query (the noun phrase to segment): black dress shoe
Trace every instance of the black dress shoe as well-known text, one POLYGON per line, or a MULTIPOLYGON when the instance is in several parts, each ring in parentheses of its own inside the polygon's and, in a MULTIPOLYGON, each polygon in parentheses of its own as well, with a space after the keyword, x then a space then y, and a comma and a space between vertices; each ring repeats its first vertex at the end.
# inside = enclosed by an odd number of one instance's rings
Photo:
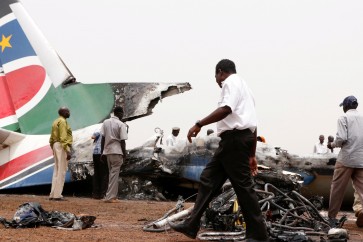
POLYGON ((339 220, 335 218, 328 218, 328 221, 331 228, 336 228, 338 226, 339 222, 339 220))
POLYGON ((171 228, 176 231, 182 233, 188 237, 194 239, 196 238, 199 228, 198 227, 194 228, 191 228, 184 224, 185 223, 176 224, 168 220, 168 223, 171 228))

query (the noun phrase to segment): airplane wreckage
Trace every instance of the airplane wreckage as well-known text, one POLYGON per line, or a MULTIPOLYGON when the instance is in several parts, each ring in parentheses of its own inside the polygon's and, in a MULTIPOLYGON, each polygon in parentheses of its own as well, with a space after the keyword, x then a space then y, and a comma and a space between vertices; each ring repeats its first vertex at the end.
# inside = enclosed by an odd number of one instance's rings
MULTIPOLYGON (((57 110, 62 106, 68 107, 73 115, 68 120, 73 130, 75 144, 83 137, 91 137, 95 127, 108 117, 116 104, 124 107, 124 122, 149 115, 156 104, 163 98, 190 90, 190 83, 115 83, 83 84, 78 82, 58 55, 52 48, 19 1, 15 0, 0 0, 0 7, 0 133, 0 189, 8 189, 51 184, 54 163, 52 151, 49 145, 50 124, 58 117, 57 110)), ((66 183, 73 182, 71 172, 78 172, 71 169, 66 176, 66 183)), ((76 156, 82 153, 77 149, 82 149, 82 145, 75 145, 74 150, 76 156)))
MULTIPOLYGON (((125 198, 148 199, 163 199, 178 188, 184 188, 193 191, 197 190, 201 172, 212 157, 218 146, 220 138, 215 136, 196 137, 191 144, 185 139, 180 138, 176 146, 167 146, 163 144, 163 130, 155 127, 155 134, 151 137, 141 146, 128 150, 128 155, 121 168, 119 195, 125 198)), ((278 147, 273 147, 265 143, 257 142, 256 157, 259 164, 259 173, 255 179, 256 184, 271 183, 280 187, 293 188, 292 180, 301 184, 301 193, 307 197, 321 196, 328 202, 331 181, 337 154, 319 155, 315 154, 303 156, 293 155, 278 147)), ((83 140, 79 140, 76 145, 81 146, 81 153, 77 153, 71 163, 73 179, 84 179, 93 174, 92 157, 92 140, 85 136, 83 140)), ((350 186, 346 191, 344 202, 351 205, 353 198, 353 190, 350 186)))
MULTIPOLYGON (((73 152, 66 178, 67 183, 88 178, 93 175, 92 153, 93 143, 90 138, 95 130, 99 129, 103 120, 107 118, 116 104, 124 107, 124 121, 129 121, 149 115, 156 104, 163 98, 191 90, 190 83, 115 83, 83 84, 78 82, 58 55, 51 47, 18 0, 0 0, 0 51, 0 190, 51 184, 54 160, 48 141, 50 125, 57 116, 57 111, 60 106, 67 106, 73 114, 68 121, 73 129, 73 152)), ((271 212, 268 222, 272 225, 272 233, 281 233, 277 228, 290 229, 294 226, 302 227, 310 233, 322 234, 305 226, 313 226, 320 231, 326 231, 330 224, 316 212, 316 206, 322 206, 321 199, 306 200, 296 192, 296 187, 303 182, 310 195, 322 195, 327 196, 334 167, 334 156, 298 156, 289 154, 284 150, 259 143, 257 149, 258 162, 269 167, 260 167, 261 172, 255 179, 256 184, 266 190, 260 191, 262 208, 271 212), (276 196, 281 198, 287 207, 279 206, 285 215, 278 219, 269 206, 276 206, 276 196), (280 195, 274 195, 265 188, 269 187, 278 192, 285 189, 280 195), (308 214, 309 218, 302 217, 301 214, 308 214), (291 202, 297 199, 301 202, 291 202)), ((169 148, 162 143, 163 131, 156 127, 155 134, 141 146, 130 150, 120 173, 121 184, 119 194, 127 198, 163 200, 176 187, 197 188, 200 174, 218 146, 219 138, 211 136, 195 138, 193 144, 182 140, 175 146, 169 148)), ((212 215, 221 211, 211 211, 206 221, 216 227, 221 226, 228 227, 231 223, 219 223, 221 219, 228 222, 228 215, 223 218, 212 215)), ((234 192, 229 190, 213 201, 231 201, 234 192)), ((284 234, 285 241, 289 241, 288 234, 284 234)))
MULTIPOLYGON (((90 138, 93 132, 100 127, 102 121, 107 118, 115 105, 124 106, 124 121, 131 121, 151 114, 154 106, 163 98, 190 90, 190 83, 115 83, 83 84, 78 82, 35 24, 18 0, 1 0, 0 5, 0 34, 1 38, 0 72, 0 189, 6 189, 51 184, 53 167, 53 155, 48 143, 50 124, 57 116, 57 111, 60 106, 67 106, 73 114, 68 121, 74 131, 74 151, 66 178, 66 182, 85 179, 92 174, 92 142, 90 138)), ((212 156, 218 144, 219 137, 197 137, 192 144, 182 141, 176 147, 167 147, 162 143, 163 131, 157 128, 154 136, 139 147, 129 150, 127 159, 122 167, 120 193, 129 196, 144 198, 155 197, 162 199, 169 187, 182 187, 197 188, 201 171, 212 156)), ((257 149, 257 158, 259 163, 275 169, 273 177, 287 171, 294 172, 303 176, 306 191, 312 195, 328 196, 331 178, 334 167, 334 155, 319 156, 315 155, 305 156, 292 155, 281 149, 259 143, 257 149)), ((352 189, 347 193, 352 194, 352 189)))
MULTIPOLYGON (((254 178, 255 188, 271 241, 346 241, 349 236, 347 230, 342 228, 347 219, 345 215, 339 220, 333 222, 327 219, 320 210, 324 207, 324 199, 320 190, 309 187, 316 182, 321 184, 321 176, 331 177, 336 156, 332 154, 320 156, 314 155, 303 157, 290 155, 284 150, 272 147, 263 143, 258 143, 256 155, 259 162, 266 165, 259 165, 259 174, 254 178), (307 196, 301 194, 305 189, 307 196), (299 167, 295 162, 303 164, 299 167)), ((129 150, 126 161, 122 165, 120 176, 119 196, 130 199, 162 200, 173 192, 179 193, 178 188, 183 187, 194 189, 198 188, 199 177, 206 163, 210 160, 218 146, 220 138, 213 136, 196 137, 191 144, 181 138, 176 146, 164 146, 163 141, 163 131, 159 128, 155 128, 155 135, 145 142, 142 146, 129 150)), ((230 183, 226 181, 219 195, 213 199, 203 215, 201 222, 202 232, 198 234, 198 240, 219 241, 245 241, 245 225, 242 213, 239 208, 235 192, 230 183)), ((184 207, 184 202, 194 197, 195 194, 185 199, 179 195, 175 208, 168 211, 160 218, 154 221, 148 221, 142 229, 147 232, 162 232, 170 230, 168 221, 182 221, 190 215, 194 206, 184 207)), ((86 177, 93 172, 91 163, 79 161, 73 163, 73 175, 78 178, 86 177)), ((88 147, 83 146, 83 150, 88 150, 87 154, 91 154, 92 148, 92 142, 87 142, 88 147)), ((82 159, 89 160, 85 155, 82 159)))

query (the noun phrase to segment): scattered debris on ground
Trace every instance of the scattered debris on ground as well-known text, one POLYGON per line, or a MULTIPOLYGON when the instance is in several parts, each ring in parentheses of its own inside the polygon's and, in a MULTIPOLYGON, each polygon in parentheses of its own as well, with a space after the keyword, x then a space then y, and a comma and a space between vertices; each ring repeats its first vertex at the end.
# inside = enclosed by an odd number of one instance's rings
MULTIPOLYGON (((157 233, 153 232, 146 232, 142 229, 146 225, 161 217, 168 211, 175 207, 176 202, 128 200, 123 200, 119 203, 110 203, 106 204, 98 200, 92 199, 88 197, 76 197, 71 195, 65 196, 69 201, 59 202, 49 201, 48 196, 44 195, 16 195, 0 194, 0 217, 12 218, 16 211, 19 205, 31 201, 37 201, 46 209, 50 211, 70 211, 75 214, 86 214, 92 212, 92 215, 97 217, 94 224, 96 228, 73 231, 60 230, 45 226, 41 226, 35 229, 6 229, 0 223, 0 230, 1 240, 8 241, 28 241, 37 242, 52 241, 61 242, 65 241, 70 242, 88 241, 107 242, 114 242, 118 241, 129 242, 139 241, 150 242, 158 241, 163 242, 171 241, 176 242, 190 242, 197 241, 188 238, 182 234, 169 230, 157 233)), ((363 230, 355 225, 355 218, 353 212, 340 212, 339 217, 346 213, 348 219, 344 224, 343 228, 348 230, 349 236, 349 242, 363 242, 363 230)), ((185 210, 194 204, 187 200, 183 205, 185 210)), ((210 231, 206 229, 201 229, 200 233, 210 231)), ((325 210, 320 213, 322 213, 326 216, 325 210)))
POLYGON ((46 226, 55 228, 59 229, 70 230, 80 230, 84 229, 89 228, 93 225, 96 218, 95 216, 85 215, 81 215, 77 216, 72 213, 67 212, 53 211, 48 212, 37 202, 27 202, 20 205, 17 209, 11 221, 9 221, 4 218, 0 217, 0 221, 4 226, 6 228, 35 228, 41 226, 46 226))
MULTIPOLYGON (((349 238, 347 230, 342 228, 347 219, 345 215, 338 221, 333 222, 322 216, 319 210, 323 207, 323 201, 322 197, 316 197, 309 199, 305 198, 300 192, 301 184, 301 178, 295 174, 290 173, 286 174, 277 174, 272 169, 268 169, 255 178, 256 184, 255 188, 261 209, 264 216, 271 241, 276 242, 285 242, 294 241, 298 242, 311 241, 339 241, 345 241, 349 238)), ((203 215, 201 222, 201 228, 208 230, 198 234, 198 239, 202 240, 233 241, 241 241, 245 239, 245 223, 237 201, 236 195, 230 183, 226 183, 220 195, 213 199, 203 215)), ((191 208, 183 209, 183 199, 181 198, 177 203, 174 209, 170 210, 161 218, 148 224, 144 227, 144 231, 153 231, 158 232, 170 229, 166 221, 182 221, 190 215, 191 208)))

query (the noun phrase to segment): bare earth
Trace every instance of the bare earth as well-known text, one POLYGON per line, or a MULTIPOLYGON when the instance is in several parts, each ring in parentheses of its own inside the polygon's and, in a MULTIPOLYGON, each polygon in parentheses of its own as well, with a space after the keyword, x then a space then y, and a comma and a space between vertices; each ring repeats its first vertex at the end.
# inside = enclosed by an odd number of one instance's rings
MULTIPOLYGON (((10 195, 0 194, 0 216, 8 220, 12 219, 18 206, 26 202, 39 202, 46 211, 58 211, 74 213, 75 215, 84 214, 92 215, 97 217, 95 224, 98 228, 93 228, 77 231, 66 231, 48 227, 44 227, 25 229, 7 229, 0 225, 0 241, 30 241, 34 242, 55 241, 141 241, 195 241, 188 238, 181 234, 172 231, 160 232, 144 232, 142 228, 146 224, 163 216, 166 212, 174 207, 176 203, 172 202, 136 201, 124 200, 120 203, 103 203, 102 201, 89 198, 75 197, 67 197, 68 201, 49 201, 47 196, 31 195, 10 195)), ((354 223, 354 219, 350 213, 349 219, 345 224, 345 228, 349 230, 350 237, 350 241, 363 241, 363 228, 357 228, 354 223)), ((191 203, 186 203, 185 207, 191 206, 191 203)))

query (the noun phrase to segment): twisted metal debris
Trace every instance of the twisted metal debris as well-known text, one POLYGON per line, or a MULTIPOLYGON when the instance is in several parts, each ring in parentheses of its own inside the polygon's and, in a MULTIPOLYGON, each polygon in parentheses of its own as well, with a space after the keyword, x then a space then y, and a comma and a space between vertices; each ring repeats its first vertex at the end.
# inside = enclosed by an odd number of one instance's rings
MULTIPOLYGON (((338 224, 332 224, 318 212, 319 211, 314 204, 318 204, 316 200, 309 200, 300 194, 298 190, 298 184, 294 182, 296 186, 294 189, 278 188, 271 183, 257 184, 255 190, 257 194, 263 215, 264 215, 271 241, 311 241, 311 238, 328 238, 328 233, 334 227, 341 228, 345 221, 345 216, 340 220, 338 224)), ((223 192, 218 196, 212 200, 201 221, 201 227, 208 231, 197 234, 199 240, 220 241, 241 241, 245 239, 245 223, 237 201, 235 192, 230 185, 226 185, 223 192)), ((167 221, 181 221, 189 216, 192 208, 184 209, 183 200, 179 199, 175 208, 171 209, 161 218, 144 226, 144 231, 153 232, 161 232, 171 229, 168 225, 167 221)))

